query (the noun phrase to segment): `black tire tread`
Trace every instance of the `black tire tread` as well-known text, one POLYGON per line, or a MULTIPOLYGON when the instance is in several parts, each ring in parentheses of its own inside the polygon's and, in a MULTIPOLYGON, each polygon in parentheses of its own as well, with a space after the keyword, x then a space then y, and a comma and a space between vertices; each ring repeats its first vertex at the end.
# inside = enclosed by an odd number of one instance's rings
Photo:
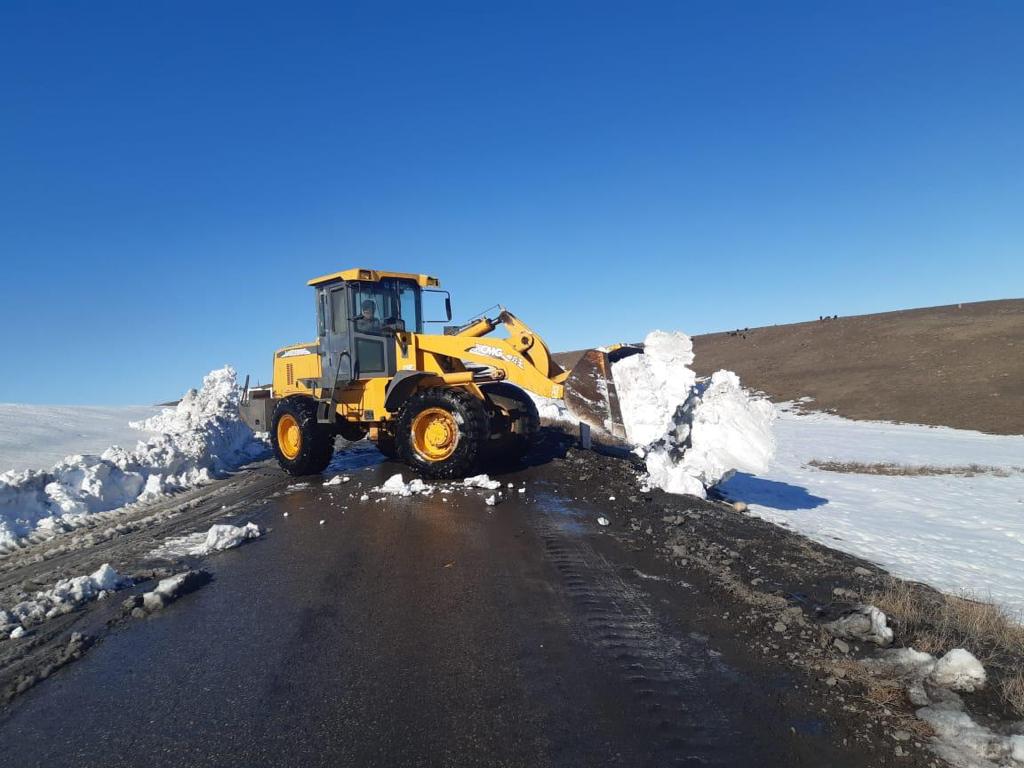
POLYGON ((329 425, 318 424, 316 415, 317 409, 316 403, 312 398, 298 395, 282 399, 275 408, 270 435, 274 453, 281 467, 290 474, 296 476, 312 475, 322 473, 330 463, 334 450, 334 432, 329 425), (293 460, 287 458, 281 453, 277 440, 277 429, 279 418, 288 412, 297 419, 302 436, 299 455, 293 460))
POLYGON ((490 419, 483 401, 463 389, 451 387, 437 387, 419 391, 411 396, 401 408, 397 422, 395 440, 399 458, 407 464, 430 478, 443 479, 462 477, 472 473, 477 467, 483 455, 490 431, 490 419), (430 462, 420 457, 412 446, 411 424, 416 415, 429 407, 441 407, 461 417, 459 442, 452 456, 442 461, 430 462))

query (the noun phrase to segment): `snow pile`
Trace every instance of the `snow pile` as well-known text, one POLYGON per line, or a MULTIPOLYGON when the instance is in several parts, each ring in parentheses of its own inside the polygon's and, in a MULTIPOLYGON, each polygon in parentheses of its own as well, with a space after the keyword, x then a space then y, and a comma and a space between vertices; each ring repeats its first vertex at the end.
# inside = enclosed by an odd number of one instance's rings
POLYGON ((930 654, 910 648, 902 648, 887 652, 883 655, 881 663, 891 666, 897 672, 918 682, 923 682, 935 687, 964 692, 973 692, 984 687, 986 680, 986 673, 982 664, 975 656, 965 649, 953 649, 937 660, 930 654))
POLYGON ((199 557, 236 547, 247 541, 261 536, 262 532, 257 524, 250 522, 242 526, 226 524, 215 524, 206 531, 168 539, 157 549, 150 553, 149 557, 170 558, 188 556, 199 557))
POLYGON ((405 497, 411 496, 417 494, 429 494, 433 492, 434 488, 432 485, 426 484, 422 479, 415 478, 406 484, 401 473, 396 473, 389 478, 384 484, 373 489, 374 492, 390 495, 405 497))
POLYGON ((972 692, 985 686, 986 675, 983 665, 966 649, 953 649, 937 660, 929 654, 910 648, 887 651, 877 663, 887 667, 906 681, 908 699, 918 708, 916 715, 929 724, 935 732, 931 747, 938 755, 953 765, 965 768, 986 768, 1024 764, 1024 737, 1017 735, 1002 735, 974 721, 965 710, 963 700, 955 691, 972 692))
POLYGON ((97 598, 101 593, 114 591, 130 584, 131 580, 121 576, 117 571, 108 564, 104 564, 92 574, 62 580, 49 590, 38 591, 31 599, 20 602, 7 611, 0 611, 0 624, 9 634, 15 631, 5 629, 14 623, 27 626, 40 623, 50 618, 70 612, 85 603, 97 598))
POLYGON ((501 486, 501 482, 496 480, 491 480, 487 474, 481 474, 462 479, 462 486, 469 488, 479 488, 487 490, 493 490, 497 489, 501 486))
POLYGON ((10 545, 38 529, 52 531, 79 522, 83 516, 154 498, 208 481, 214 476, 265 454, 266 447, 238 417, 239 390, 234 369, 227 367, 208 373, 200 390, 190 390, 177 406, 135 425, 138 429, 160 433, 129 451, 114 445, 101 455, 70 455, 49 470, 10 471, 0 475, 0 545, 10 545))
POLYGON ((648 475, 647 484, 674 493, 685 493, 704 497, 707 489, 728 478, 737 471, 756 473, 765 470, 774 452, 773 423, 775 416, 774 407, 765 399, 752 397, 741 388, 738 377, 730 371, 718 371, 709 379, 699 381, 689 366, 694 360, 691 338, 680 332, 652 331, 644 342, 644 354, 629 356, 612 364, 612 372, 622 411, 627 438, 645 459, 648 475))

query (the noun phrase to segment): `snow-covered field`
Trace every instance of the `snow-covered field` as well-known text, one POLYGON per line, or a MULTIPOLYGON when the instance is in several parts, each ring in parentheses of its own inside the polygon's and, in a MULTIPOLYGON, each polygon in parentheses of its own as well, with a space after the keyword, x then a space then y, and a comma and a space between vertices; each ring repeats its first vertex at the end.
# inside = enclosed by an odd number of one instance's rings
POLYGON ((982 599, 990 598, 1017 612, 1024 612, 1024 471, 1024 436, 994 436, 971 431, 876 422, 854 421, 823 413, 800 414, 783 408, 775 425, 777 451, 767 470, 754 475, 739 473, 719 486, 728 496, 747 502, 754 514, 792 529, 825 544, 877 563, 897 576, 924 582, 951 593, 966 591, 982 599), (981 466, 999 468, 1003 473, 982 472, 972 476, 952 475, 889 476, 828 471, 807 465, 811 460, 945 467, 981 466))
POLYGON ((85 406, 49 406, 0 403, 0 473, 11 470, 22 470, 51 466, 66 456, 77 454, 99 454, 112 445, 133 446, 137 441, 146 439, 151 434, 131 427, 128 422, 145 420, 157 414, 162 409, 154 406, 127 406, 107 407, 85 406))

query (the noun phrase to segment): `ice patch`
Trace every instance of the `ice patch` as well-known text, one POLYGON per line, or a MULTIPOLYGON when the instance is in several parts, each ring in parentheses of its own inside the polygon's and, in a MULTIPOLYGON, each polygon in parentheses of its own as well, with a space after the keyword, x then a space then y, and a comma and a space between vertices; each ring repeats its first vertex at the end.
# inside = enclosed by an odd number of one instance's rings
POLYGON ((200 390, 190 390, 176 407, 132 426, 159 434, 129 450, 114 445, 101 455, 70 455, 50 469, 0 473, 0 545, 11 545, 36 530, 52 532, 81 523, 86 515, 148 500, 206 482, 218 474, 266 454, 266 447, 238 417, 239 390, 234 369, 227 367, 208 373, 200 390))

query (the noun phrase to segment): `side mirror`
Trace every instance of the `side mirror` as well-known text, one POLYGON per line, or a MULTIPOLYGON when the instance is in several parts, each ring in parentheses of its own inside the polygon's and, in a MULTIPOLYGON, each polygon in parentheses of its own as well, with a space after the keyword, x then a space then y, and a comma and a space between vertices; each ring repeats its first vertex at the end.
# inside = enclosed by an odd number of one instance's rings
MULTIPOLYGON (((425 289, 423 293, 444 294, 444 310, 445 318, 441 319, 424 319, 423 323, 445 323, 450 321, 452 316, 451 301, 450 294, 444 290, 439 290, 425 289)), ((425 307, 424 309, 424 315, 428 313, 425 307)))

